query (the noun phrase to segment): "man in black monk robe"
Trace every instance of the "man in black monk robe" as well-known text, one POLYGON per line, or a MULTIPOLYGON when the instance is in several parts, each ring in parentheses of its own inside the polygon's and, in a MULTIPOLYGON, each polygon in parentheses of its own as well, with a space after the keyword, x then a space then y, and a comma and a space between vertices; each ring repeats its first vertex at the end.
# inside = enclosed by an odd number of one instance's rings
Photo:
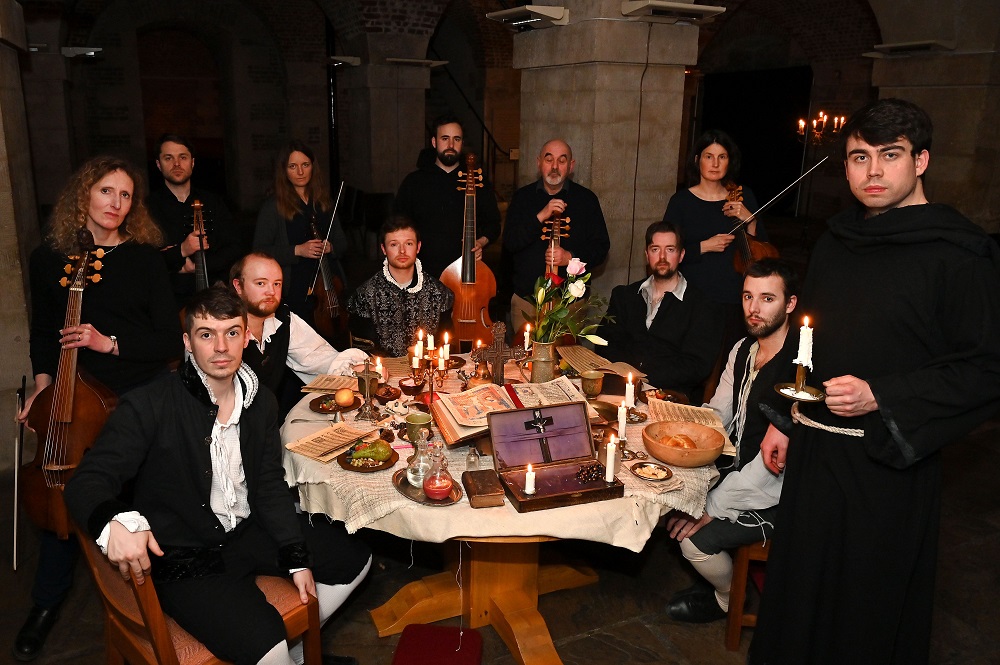
POLYGON ((772 422, 760 449, 771 470, 785 474, 778 515, 781 529, 775 536, 757 629, 750 650, 749 663, 766 665, 841 663, 918 665, 928 661, 940 503, 940 448, 960 437, 995 412, 1000 395, 1000 257, 992 239, 950 207, 928 203, 921 180, 929 164, 932 127, 928 114, 910 102, 885 98, 860 109, 843 128, 846 177, 860 206, 834 216, 813 252, 801 299, 802 311, 815 325, 813 364, 807 383, 826 392, 826 402, 798 404, 801 416, 774 400, 768 412, 772 422))

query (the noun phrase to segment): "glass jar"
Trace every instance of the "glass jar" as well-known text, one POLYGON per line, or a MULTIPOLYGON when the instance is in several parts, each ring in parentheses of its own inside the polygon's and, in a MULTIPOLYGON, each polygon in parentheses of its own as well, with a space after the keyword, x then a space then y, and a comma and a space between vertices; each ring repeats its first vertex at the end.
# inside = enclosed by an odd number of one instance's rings
POLYGON ((444 453, 443 445, 437 444, 430 449, 431 467, 423 481, 423 492, 429 499, 438 500, 446 499, 451 493, 455 481, 447 469, 448 463, 444 453))
POLYGON ((414 444, 414 454, 410 457, 406 471, 407 479, 411 486, 418 488, 422 488, 426 476, 430 470, 432 465, 432 461, 428 451, 427 434, 425 429, 421 428, 418 433, 416 442, 414 444))
POLYGON ((475 445, 470 444, 466 459, 466 471, 477 471, 480 467, 480 456, 475 445))

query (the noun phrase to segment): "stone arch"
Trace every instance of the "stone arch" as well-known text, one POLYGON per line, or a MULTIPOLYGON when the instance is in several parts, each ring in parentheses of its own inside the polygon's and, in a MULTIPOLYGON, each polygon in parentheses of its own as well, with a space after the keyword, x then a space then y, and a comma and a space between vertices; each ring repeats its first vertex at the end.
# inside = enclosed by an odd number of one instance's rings
POLYGON ((226 131, 227 193, 240 209, 255 209, 272 179, 271 160, 281 136, 287 131, 286 76, 279 46, 262 18, 245 3, 234 0, 222 0, 208 6, 196 0, 163 3, 152 0, 115 0, 108 2, 93 0, 79 3, 70 22, 68 43, 99 45, 104 49, 99 60, 74 64, 70 77, 74 84, 75 130, 80 155, 109 151, 123 153, 140 162, 145 161, 142 100, 140 92, 138 63, 134 57, 137 37, 145 29, 172 27, 190 31, 209 47, 219 67, 226 131))

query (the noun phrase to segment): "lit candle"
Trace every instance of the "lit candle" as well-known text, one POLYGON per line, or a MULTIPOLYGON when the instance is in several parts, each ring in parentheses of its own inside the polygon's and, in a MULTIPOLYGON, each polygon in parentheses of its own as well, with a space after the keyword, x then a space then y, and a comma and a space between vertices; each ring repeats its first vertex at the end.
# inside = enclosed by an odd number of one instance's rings
POLYGON ((626 419, 627 415, 627 409, 624 400, 618 408, 618 426, 619 438, 623 440, 627 439, 626 427, 627 421, 626 419))
POLYGON ((434 341, 434 336, 431 334, 428 335, 427 347, 428 351, 432 350, 435 348, 434 341))
POLYGON ((445 359, 443 356, 439 356, 438 359, 438 369, 441 370, 445 370, 445 359))
POLYGON ((625 406, 632 409, 635 405, 634 397, 635 395, 635 387, 633 381, 633 376, 631 372, 628 375, 628 379, 625 388, 625 406))
POLYGON ((804 135, 805 131, 806 123, 804 119, 800 119, 798 122, 798 134, 800 135, 804 135))
POLYGON ((481 348, 482 344, 482 341, 477 339, 476 344, 476 349, 481 348))
POLYGON ((382 363, 380 357, 376 357, 375 371, 381 376, 383 381, 387 378, 383 376, 383 368, 382 363))
POLYGON ((525 493, 530 495, 536 493, 535 480, 535 473, 532 468, 532 464, 528 464, 525 479, 525 487, 524 489, 525 493))
POLYGON ((605 481, 609 483, 613 483, 615 479, 614 472, 614 465, 617 448, 613 435, 611 440, 606 447, 606 466, 605 481))
POLYGON ((797 356, 793 362, 800 365, 807 367, 811 370, 813 369, 812 357, 813 341, 813 329, 809 327, 809 321, 808 317, 804 317, 803 324, 800 329, 800 336, 797 356))
POLYGON ((529 349, 529 340, 531 327, 530 324, 527 324, 525 329, 524 336, 524 349, 527 350, 529 349))
POLYGON ((414 355, 412 359, 412 368, 415 369, 419 369, 420 365, 420 358, 418 355, 414 355))
MULTIPOLYGON (((422 329, 418 329, 418 340, 415 346, 414 354, 415 358, 422 358, 423 354, 423 336, 424 334, 422 329)), ((418 365, 414 364, 414 368, 418 365)))
POLYGON ((450 352, 449 335, 446 331, 444 334, 444 343, 442 347, 441 352, 445 360, 448 360, 450 357, 450 352))

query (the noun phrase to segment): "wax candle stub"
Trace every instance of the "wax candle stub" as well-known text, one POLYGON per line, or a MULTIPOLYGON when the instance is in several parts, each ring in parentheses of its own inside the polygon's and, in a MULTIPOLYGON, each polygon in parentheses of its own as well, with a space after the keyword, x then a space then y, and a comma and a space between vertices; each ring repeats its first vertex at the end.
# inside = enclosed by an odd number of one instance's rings
POLYGON ((534 494, 536 491, 535 483, 536 479, 536 474, 529 463, 525 477, 525 488, 524 490, 526 494, 534 494))
POLYGON ((625 406, 632 409, 635 405, 635 386, 633 382, 633 378, 632 373, 628 373, 628 380, 625 387, 625 406))
POLYGON ((526 327, 524 334, 524 349, 527 350, 529 349, 529 340, 531 327, 529 323, 526 327))

